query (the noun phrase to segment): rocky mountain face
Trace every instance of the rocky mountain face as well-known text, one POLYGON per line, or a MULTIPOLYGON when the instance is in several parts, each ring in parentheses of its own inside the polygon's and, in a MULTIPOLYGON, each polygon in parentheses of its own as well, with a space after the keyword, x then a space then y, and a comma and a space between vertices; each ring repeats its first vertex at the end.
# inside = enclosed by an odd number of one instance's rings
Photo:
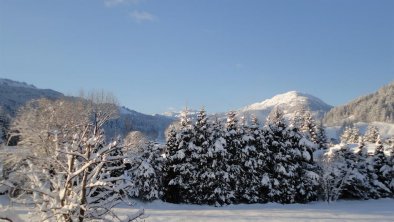
POLYGON ((364 96, 358 98, 345 105, 336 107, 331 110, 325 115, 324 119, 324 123, 329 126, 336 126, 356 123, 359 122, 364 122, 368 123, 375 122, 379 122, 394 123, 394 82, 393 82, 379 89, 377 92, 364 96))

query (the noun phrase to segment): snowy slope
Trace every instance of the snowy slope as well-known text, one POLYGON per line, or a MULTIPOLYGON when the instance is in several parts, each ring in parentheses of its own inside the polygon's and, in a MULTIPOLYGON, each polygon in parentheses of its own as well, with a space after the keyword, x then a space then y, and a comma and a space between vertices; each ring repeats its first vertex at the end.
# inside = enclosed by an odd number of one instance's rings
MULTIPOLYGON (((259 120, 262 124, 265 121, 271 111, 276 107, 278 107, 284 111, 286 117, 290 119, 294 116, 296 112, 302 109, 311 111, 314 116, 318 119, 321 119, 325 113, 329 111, 332 107, 320 99, 314 96, 307 94, 295 91, 291 91, 289 92, 277 95, 269 99, 264 100, 261 102, 257 102, 237 110, 238 117, 245 117, 246 121, 249 121, 252 115, 255 115, 259 120)), ((174 118, 179 118, 181 111, 172 111, 162 114, 166 116, 174 118)), ((213 116, 223 120, 227 119, 226 118, 226 111, 221 113, 209 113, 208 115, 212 117, 213 116)), ((197 116, 198 110, 193 110, 193 109, 188 112, 191 119, 193 119, 197 116)))
POLYGON ((322 118, 325 113, 329 111, 332 107, 324 102, 320 99, 314 96, 307 94, 294 91, 289 92, 277 95, 269 99, 256 103, 249 105, 239 110, 239 115, 244 115, 247 117, 251 115, 255 115, 260 121, 264 121, 271 111, 276 107, 278 107, 284 111, 285 115, 289 118, 293 117, 298 110, 302 109, 311 111, 316 118, 322 118))

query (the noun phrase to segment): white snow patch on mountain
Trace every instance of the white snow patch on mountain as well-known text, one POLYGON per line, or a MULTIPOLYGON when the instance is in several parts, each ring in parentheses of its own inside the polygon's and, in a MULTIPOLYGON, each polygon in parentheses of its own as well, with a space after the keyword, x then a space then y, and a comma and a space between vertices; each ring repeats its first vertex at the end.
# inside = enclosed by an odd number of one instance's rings
POLYGON ((249 116, 254 115, 261 121, 265 121, 270 112, 276 107, 282 109, 285 114, 286 118, 292 118, 298 111, 302 109, 311 111, 313 115, 317 118, 322 118, 325 113, 329 111, 332 107, 324 102, 320 99, 314 96, 307 94, 295 91, 291 91, 289 92, 277 95, 269 99, 249 105, 239 110, 239 115, 249 116))

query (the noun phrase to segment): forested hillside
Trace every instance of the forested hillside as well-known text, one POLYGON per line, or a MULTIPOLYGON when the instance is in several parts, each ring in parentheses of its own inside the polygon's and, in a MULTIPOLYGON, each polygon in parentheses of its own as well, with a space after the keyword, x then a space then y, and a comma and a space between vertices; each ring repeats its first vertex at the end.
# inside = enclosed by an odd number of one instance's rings
POLYGON ((332 109, 326 114, 324 119, 324 123, 330 126, 339 125, 350 123, 363 122, 385 122, 394 123, 394 82, 393 82, 381 88, 376 92, 359 98, 345 105, 336 107, 332 109))

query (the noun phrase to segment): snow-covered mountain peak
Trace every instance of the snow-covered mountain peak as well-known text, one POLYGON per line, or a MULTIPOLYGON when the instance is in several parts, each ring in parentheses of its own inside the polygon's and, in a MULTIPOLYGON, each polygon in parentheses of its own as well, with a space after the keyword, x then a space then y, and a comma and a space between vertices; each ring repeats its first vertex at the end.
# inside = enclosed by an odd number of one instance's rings
POLYGON ((318 98, 311 95, 295 91, 290 91, 285 93, 277 95, 269 99, 249 105, 242 109, 242 111, 256 110, 271 109, 278 106, 285 109, 291 107, 298 107, 309 108, 310 105, 313 105, 315 107, 310 107, 310 109, 315 108, 331 108, 331 107, 318 98))
POLYGON ((239 110, 239 114, 245 116, 254 115, 258 117, 262 121, 264 121, 270 112, 276 107, 278 107, 283 110, 287 117, 291 118, 297 112, 301 110, 309 110, 313 113, 315 117, 320 118, 328 111, 333 107, 324 102, 320 99, 314 96, 296 91, 290 91, 285 93, 277 95, 269 99, 249 105, 239 110))

